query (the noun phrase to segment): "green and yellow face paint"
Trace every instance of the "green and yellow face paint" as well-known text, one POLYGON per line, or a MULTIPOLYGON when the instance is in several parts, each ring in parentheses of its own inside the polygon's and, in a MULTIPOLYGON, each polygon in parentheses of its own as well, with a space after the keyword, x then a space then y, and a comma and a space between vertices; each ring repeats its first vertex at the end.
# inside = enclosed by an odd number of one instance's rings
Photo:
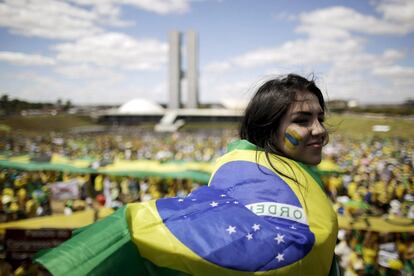
POLYGON ((301 135, 299 131, 292 127, 289 127, 286 131, 284 137, 284 146, 288 149, 292 151, 296 150, 297 148, 303 140, 304 137, 301 135))

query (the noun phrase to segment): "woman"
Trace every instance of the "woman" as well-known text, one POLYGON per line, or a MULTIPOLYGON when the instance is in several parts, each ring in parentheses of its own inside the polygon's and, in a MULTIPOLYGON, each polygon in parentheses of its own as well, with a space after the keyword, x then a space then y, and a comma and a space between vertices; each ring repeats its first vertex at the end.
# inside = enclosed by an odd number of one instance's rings
POLYGON ((129 272, 136 275, 248 275, 326 275, 334 272, 333 254, 337 232, 337 219, 328 199, 319 185, 319 180, 308 166, 318 164, 321 160, 321 151, 327 140, 327 132, 323 125, 325 106, 321 92, 313 82, 297 75, 289 75, 283 78, 269 80, 260 87, 247 107, 240 131, 241 140, 229 145, 229 152, 218 160, 208 187, 201 187, 184 198, 172 198, 140 203, 130 204, 112 216, 87 228, 68 242, 39 258, 38 262, 44 265, 54 274, 113 274, 129 272))
MULTIPOLYGON (((210 181, 210 187, 224 189, 227 195, 235 198, 262 219, 262 230, 264 223, 270 230, 274 225, 278 231, 268 231, 270 247, 260 246, 261 257, 256 260, 240 258, 239 262, 232 260, 230 265, 222 262, 222 266, 231 266, 240 270, 257 271, 266 271, 270 273, 296 275, 326 275, 336 263, 332 261, 337 234, 337 218, 329 200, 323 191, 320 180, 308 165, 318 165, 322 157, 322 147, 328 142, 328 134, 323 124, 325 115, 325 103, 321 92, 314 82, 297 75, 290 74, 282 78, 271 79, 260 86, 246 109, 240 130, 240 136, 242 140, 230 145, 231 151, 218 161, 217 168, 210 181), (273 235, 276 243, 271 244, 273 235), (269 260, 264 265, 262 260, 269 260)), ((257 256, 253 248, 252 253, 257 256)))

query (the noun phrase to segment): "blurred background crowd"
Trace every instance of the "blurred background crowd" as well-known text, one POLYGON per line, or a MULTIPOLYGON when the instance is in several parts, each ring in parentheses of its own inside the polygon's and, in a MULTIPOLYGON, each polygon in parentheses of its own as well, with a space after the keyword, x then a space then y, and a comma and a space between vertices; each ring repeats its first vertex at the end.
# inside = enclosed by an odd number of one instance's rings
POLYGON ((127 160, 140 160, 144 159, 153 160, 175 160, 198 161, 211 161, 225 153, 228 142, 235 138, 238 134, 233 130, 213 130, 215 129, 189 131, 185 132, 176 132, 172 134, 158 133, 151 130, 129 131, 122 128, 123 136, 116 133, 92 133, 66 134, 66 135, 51 133, 47 135, 21 136, 6 136, 0 138, 0 152, 10 153, 14 156, 28 154, 39 157, 46 157, 56 153, 71 158, 90 158, 100 160, 105 159, 112 160, 117 158, 127 160))
POLYGON ((352 229, 352 223, 367 217, 379 217, 383 219, 406 218, 411 226, 414 225, 414 175, 413 171, 414 145, 414 140, 386 139, 373 138, 360 140, 340 137, 332 137, 330 143, 325 149, 325 159, 330 160, 339 167, 339 171, 330 173, 322 177, 328 194, 333 202, 338 214, 352 217, 351 224, 348 230, 341 229, 338 236, 338 243, 335 250, 345 275, 413 275, 414 245, 414 233, 381 233, 369 231, 369 221, 365 219, 367 230, 358 230, 352 229))

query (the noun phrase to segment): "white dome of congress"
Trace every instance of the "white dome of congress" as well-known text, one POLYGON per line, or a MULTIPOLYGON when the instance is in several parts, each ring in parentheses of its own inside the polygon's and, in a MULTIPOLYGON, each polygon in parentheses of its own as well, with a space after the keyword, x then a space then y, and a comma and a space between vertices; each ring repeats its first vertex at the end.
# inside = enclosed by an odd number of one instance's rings
POLYGON ((142 113, 162 113, 165 109, 160 105, 156 103, 149 100, 140 98, 136 98, 125 103, 121 106, 118 108, 119 113, 129 113, 133 114, 142 113))

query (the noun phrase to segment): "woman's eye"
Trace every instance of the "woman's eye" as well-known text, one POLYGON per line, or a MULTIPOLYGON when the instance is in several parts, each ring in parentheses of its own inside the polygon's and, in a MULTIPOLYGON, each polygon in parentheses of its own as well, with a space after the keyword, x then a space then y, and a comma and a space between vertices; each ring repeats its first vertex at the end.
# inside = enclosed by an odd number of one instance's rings
POLYGON ((297 119, 293 121, 293 123, 300 124, 307 124, 308 122, 308 120, 306 119, 297 119))

